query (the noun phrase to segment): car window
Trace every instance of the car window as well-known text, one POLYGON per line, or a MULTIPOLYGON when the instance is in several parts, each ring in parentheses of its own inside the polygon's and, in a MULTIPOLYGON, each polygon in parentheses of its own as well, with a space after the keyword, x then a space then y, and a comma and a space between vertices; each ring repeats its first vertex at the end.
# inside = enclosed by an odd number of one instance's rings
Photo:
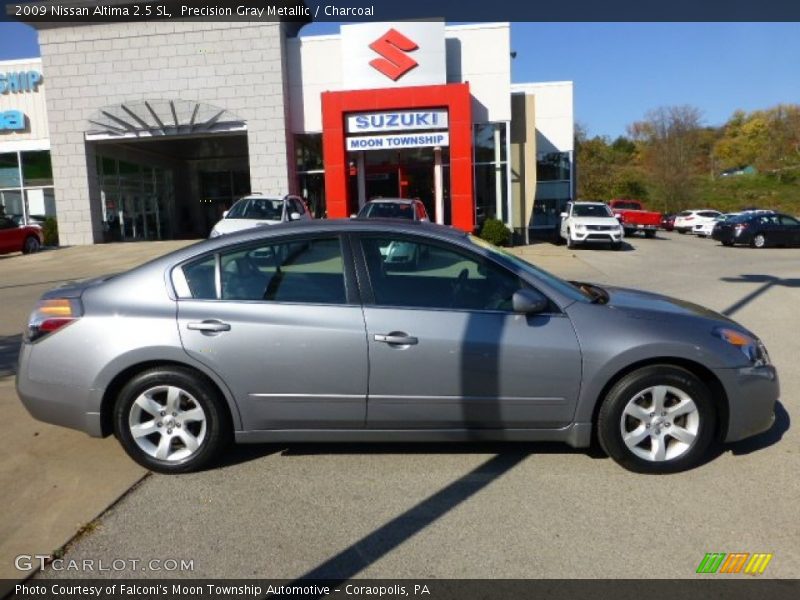
POLYGON ((777 225, 778 223, 777 217, 773 215, 763 215, 757 218, 760 225, 777 225))
POLYGON ((577 204, 573 206, 573 211, 572 215, 576 217, 610 217, 613 215, 607 205, 581 205, 577 204))
POLYGON ((693 214, 692 211, 683 211, 676 216, 681 217, 687 217, 692 215, 693 214))
POLYGON ((376 305, 437 309, 512 311, 512 295, 524 286, 522 280, 513 273, 486 260, 431 243, 398 236, 394 237, 369 237, 361 239, 376 305))
POLYGON ((283 199, 259 198, 245 198, 236 203, 227 214, 226 218, 231 219, 279 220, 282 220, 284 203, 283 199))
POLYGON ((2 217, 4 218, 0 218, 0 230, 7 229, 12 229, 17 227, 16 223, 10 218, 2 217))
POLYGON ((779 217, 780 225, 796 227, 800 225, 799 221, 789 216, 783 215, 779 217))
POLYGON ((365 216, 369 218, 392 218, 414 220, 414 210, 412 205, 407 203, 381 202, 375 202, 367 205, 365 216))
MULTIPOLYGON (((243 248, 221 253, 220 258, 220 296, 221 300, 261 301, 325 304, 344 304, 346 300, 342 252, 338 237, 312 240, 301 240, 243 248)), ((193 299, 217 299, 215 258, 202 259, 183 268, 193 299)))

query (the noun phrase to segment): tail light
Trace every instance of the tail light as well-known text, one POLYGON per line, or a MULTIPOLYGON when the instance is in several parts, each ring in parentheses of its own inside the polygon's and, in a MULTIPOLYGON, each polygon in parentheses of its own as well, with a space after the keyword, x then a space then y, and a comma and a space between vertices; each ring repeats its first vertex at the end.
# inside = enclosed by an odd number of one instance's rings
POLYGON ((746 223, 740 223, 742 224, 737 224, 735 228, 735 233, 736 235, 740 235, 746 228, 747 230, 748 224, 746 223))
POLYGON ((82 307, 78 299, 65 299, 58 298, 41 300, 37 303, 29 319, 25 335, 26 341, 32 342, 61 329, 79 319, 82 314, 82 307))

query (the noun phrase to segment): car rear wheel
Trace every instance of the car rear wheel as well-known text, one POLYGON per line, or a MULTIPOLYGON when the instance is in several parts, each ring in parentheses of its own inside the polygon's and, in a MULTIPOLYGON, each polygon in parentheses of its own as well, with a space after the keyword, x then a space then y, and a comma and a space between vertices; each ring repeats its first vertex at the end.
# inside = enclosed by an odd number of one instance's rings
POLYGON ((752 240, 752 246, 756 248, 764 248, 767 243, 766 237, 763 233, 759 233, 754 236, 752 240))
POLYGON ((222 399, 210 389, 209 384, 191 370, 178 368, 155 368, 137 375, 126 384, 118 396, 113 415, 115 434, 131 458, 148 469, 163 473, 183 473, 200 469, 214 459, 230 440, 232 427, 222 399))
POLYGON ((651 239, 655 237, 656 233, 656 231, 654 230, 646 230, 645 233, 645 237, 651 239))
POLYGON ((38 238, 34 236, 28 236, 24 241, 22 250, 23 254, 30 254, 35 253, 39 251, 41 246, 40 242, 38 238))
POLYGON ((604 400, 598 416, 597 431, 601 446, 618 464, 634 472, 658 474, 682 471, 694 467, 703 459, 712 441, 716 425, 716 412, 711 394, 707 386, 690 371, 672 365, 654 365, 637 370, 627 375, 614 385, 604 400))

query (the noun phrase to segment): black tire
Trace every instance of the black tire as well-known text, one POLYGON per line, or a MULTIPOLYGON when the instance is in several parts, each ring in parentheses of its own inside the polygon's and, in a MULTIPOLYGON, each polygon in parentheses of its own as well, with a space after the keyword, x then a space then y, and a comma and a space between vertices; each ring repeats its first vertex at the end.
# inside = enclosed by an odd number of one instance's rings
POLYGON ((568 249, 574 249, 576 244, 575 243, 571 238, 571 234, 569 230, 567 230, 566 245, 568 249))
MULTIPOLYGON (((688 370, 673 365, 652 365, 636 370, 625 376, 613 386, 604 399, 598 416, 597 427, 598 440, 604 451, 624 468, 638 473, 657 474, 672 473, 691 469, 703 460, 713 440, 716 428, 717 412, 710 390, 701 380, 688 370), (696 418, 696 433, 693 440, 682 453, 677 438, 671 438, 666 442, 667 452, 674 451, 679 453, 674 457, 656 461, 644 458, 634 453, 623 440, 623 412, 631 401, 638 397, 646 400, 647 395, 639 396, 643 391, 655 386, 667 386, 676 389, 690 397, 696 408, 696 417, 687 415, 675 418, 672 432, 689 422, 680 419, 696 418)), ((645 437, 641 443, 647 443, 650 448, 638 446, 640 452, 653 452, 655 447, 651 443, 654 431, 658 434, 662 428, 665 436, 669 435, 669 426, 657 425, 648 425, 645 437)), ((670 394, 664 402, 678 402, 677 397, 670 394)))
POLYGON ((734 246, 734 243, 730 241, 723 241, 721 242, 723 246, 730 247, 734 246))
MULTIPOLYGON (((124 449, 133 460, 146 468, 156 472, 168 474, 184 473, 198 470, 209 464, 230 443, 232 436, 232 424, 224 401, 205 378, 190 369, 175 367, 163 367, 148 370, 133 377, 120 391, 115 404, 113 414, 114 432, 124 449), (194 408, 194 402, 203 410, 205 421, 202 438, 196 450, 185 457, 165 460, 153 456, 140 447, 132 434, 129 422, 136 401, 144 392, 164 386, 172 386, 185 392, 180 401, 189 409, 194 408)), ((170 415, 162 413, 163 417, 152 418, 160 424, 150 435, 141 437, 156 446, 156 440, 160 441, 170 415)), ((182 427, 186 431, 196 428, 192 433, 196 436, 201 427, 195 422, 188 421, 182 424, 173 425, 176 439, 182 427)), ((176 447, 179 452, 183 443, 180 439, 174 443, 169 441, 168 448, 176 447)), ((155 395, 158 402, 162 399, 155 395)))
POLYGON ((31 236, 26 237, 23 243, 22 252, 24 254, 32 254, 37 252, 41 249, 41 244, 39 240, 36 236, 31 235, 31 236))
POLYGON ((754 235, 751 241, 751 246, 755 248, 761 249, 767 247, 767 239, 765 234, 761 233, 756 233, 758 234, 754 235))
POLYGON ((656 235, 656 231, 654 230, 645 230, 645 237, 649 239, 655 238, 656 235))
POLYGON ((688 232, 685 231, 687 230, 677 229, 676 230, 679 234, 684 235, 688 232))

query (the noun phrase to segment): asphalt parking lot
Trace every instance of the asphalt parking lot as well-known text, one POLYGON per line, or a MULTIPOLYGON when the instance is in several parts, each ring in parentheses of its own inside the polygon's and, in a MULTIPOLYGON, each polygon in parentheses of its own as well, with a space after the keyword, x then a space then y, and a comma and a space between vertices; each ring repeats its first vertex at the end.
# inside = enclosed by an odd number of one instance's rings
MULTIPOLYGON (((781 376, 782 399, 774 429, 758 437, 721 448, 713 460, 688 473, 658 477, 630 474, 599 454, 551 444, 409 445, 266 445, 235 448, 220 467, 205 472, 180 476, 151 475, 110 509, 66 551, 66 559, 193 560, 193 570, 167 574, 198 578, 297 577, 444 578, 691 578, 706 552, 774 552, 764 577, 800 577, 800 529, 796 510, 800 481, 800 435, 792 422, 800 403, 800 380, 797 308, 800 304, 800 249, 726 248, 707 240, 663 232, 654 240, 634 238, 623 251, 574 250, 542 244, 517 250, 526 259, 569 278, 648 289, 703 304, 733 317, 762 337, 781 376)), ((0 335, 11 336, 10 318, 18 325, 42 288, 49 271, 19 268, 19 263, 40 256, 0 259, 0 305, 14 307, 2 316, 0 335)), ((92 497, 95 480, 99 486, 108 466, 133 469, 112 440, 87 440, 79 448, 94 470, 84 474, 81 486, 51 493, 54 504, 92 497)), ((98 274, 110 265, 79 261, 69 269, 60 269, 60 278, 98 274)), ((10 406, 15 401, 9 379, 0 379, 0 406, 10 406)), ((112 574, 143 577, 162 576, 166 573, 142 571, 140 567, 112 574)), ((37 470, 5 472, 22 482, 40 477, 37 470)), ((16 410, 17 427, 39 428, 25 413, 16 410)), ((0 480, 4 506, 16 495, 0 480)), ((81 573, 46 571, 47 577, 81 577, 81 573)), ((90 252, 109 257, 108 250, 98 246, 90 252)), ((25 521, 43 517, 31 510, 25 521)), ((124 249, 115 255, 128 261, 124 249)))

